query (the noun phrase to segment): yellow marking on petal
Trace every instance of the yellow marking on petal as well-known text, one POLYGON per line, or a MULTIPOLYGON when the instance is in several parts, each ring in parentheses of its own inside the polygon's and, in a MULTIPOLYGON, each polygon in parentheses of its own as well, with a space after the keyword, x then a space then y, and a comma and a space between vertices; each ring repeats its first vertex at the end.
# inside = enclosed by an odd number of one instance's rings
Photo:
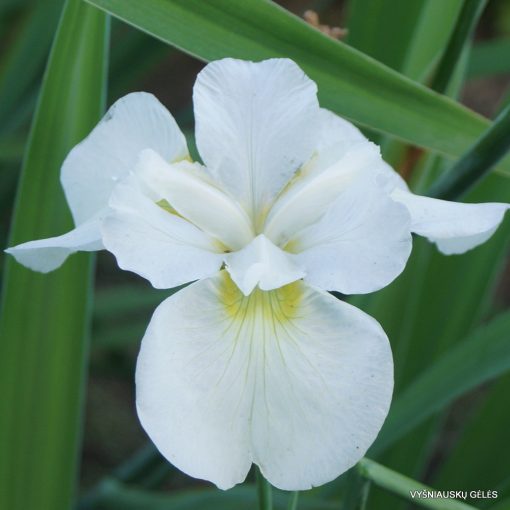
POLYGON ((256 318, 268 323, 283 323, 291 321, 297 317, 300 304, 301 304, 304 293, 303 283, 300 280, 270 291, 264 291, 257 288, 248 296, 245 297, 225 269, 222 273, 222 280, 220 286, 219 297, 224 306, 228 316, 233 319, 245 321, 248 318, 252 319, 256 318))
MULTIPOLYGON (((185 220, 190 221, 183 216, 165 199, 162 199, 155 203, 157 205, 167 212, 185 220)), ((230 249, 226 245, 216 238, 212 238, 213 243, 215 248, 218 253, 229 253, 230 249)))
POLYGON ((183 218, 183 216, 179 214, 177 210, 165 199, 162 199, 155 203, 167 212, 183 218))
POLYGON ((168 163, 173 164, 179 163, 182 162, 188 162, 193 163, 193 161, 190 154, 188 154, 182 157, 179 157, 173 160, 169 160, 168 163))
POLYGON ((261 205, 253 221, 255 233, 258 234, 263 233, 267 218, 275 202, 293 188, 295 184, 308 176, 312 171, 318 156, 315 152, 305 164, 298 168, 294 174, 271 202, 261 205))
POLYGON ((289 253, 296 254, 300 252, 301 250, 300 251, 299 241, 295 239, 290 239, 282 248, 283 250, 289 253))

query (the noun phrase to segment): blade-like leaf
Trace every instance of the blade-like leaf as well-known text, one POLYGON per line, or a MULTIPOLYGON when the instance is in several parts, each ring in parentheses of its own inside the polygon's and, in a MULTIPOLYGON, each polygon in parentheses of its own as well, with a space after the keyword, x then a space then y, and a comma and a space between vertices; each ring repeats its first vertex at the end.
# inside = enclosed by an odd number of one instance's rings
POLYGON ((463 1, 455 0, 444 2, 440 0, 425 1, 411 39, 408 44, 403 43, 407 48, 401 71, 405 75, 415 80, 422 82, 429 76, 433 67, 443 52, 453 28, 463 1))
POLYGON ((501 112, 492 125, 463 157, 454 164, 452 168, 437 181, 433 185, 428 195, 438 198, 449 200, 457 199, 484 177, 493 167, 510 149, 510 104, 501 112))
POLYGON ((486 0, 464 0, 456 25, 443 55, 430 85, 432 89, 442 93, 446 92, 452 76, 452 71, 456 66, 465 47, 466 43, 470 39, 479 18, 486 5, 486 0))
MULTIPOLYGON (((258 507, 256 487, 250 485, 246 485, 226 491, 219 491, 215 489, 204 489, 184 491, 179 491, 171 493, 154 493, 133 489, 113 480, 103 482, 103 492, 96 501, 81 504, 77 509, 82 510, 194 510, 198 509, 217 510, 256 510, 258 507)), ((338 510, 338 503, 317 500, 311 497, 307 498, 303 497, 299 503, 299 510, 338 510)), ((288 495, 275 490, 274 510, 283 510, 287 508, 288 495)))
POLYGON ((7 121, 7 117, 12 116, 16 108, 22 108, 20 101, 29 91, 42 68, 48 52, 62 5, 64 0, 48 0, 44 2, 36 2, 26 10, 23 21, 16 34, 16 38, 6 47, 0 63, 0 132, 4 131, 11 123, 7 121))
MULTIPOLYGON (((135 0, 87 0, 95 5, 155 36, 204 60, 232 57, 256 60, 272 57, 288 57, 294 59, 318 84, 321 104, 354 121, 451 157, 458 157, 475 141, 489 124, 487 120, 448 98, 441 96, 414 82, 343 43, 334 41, 273 3, 263 0, 245 0, 241 2, 222 0, 207 2, 200 0, 146 0, 142 3, 135 0)), ((506 173, 510 173, 510 160, 502 163, 506 173)))
POLYGON ((402 69, 408 48, 407 43, 412 39, 415 28, 415 24, 425 4, 425 0, 415 0, 411 2, 407 0, 349 0, 348 5, 348 17, 347 21, 348 31, 347 42, 355 48, 398 71, 402 69), (384 44, 380 43, 384 38, 384 44))
POLYGON ((357 468, 361 475, 381 487, 411 501, 415 504, 425 508, 441 510, 475 510, 475 508, 460 501, 455 499, 429 498, 425 497, 421 498, 415 493, 426 492, 435 492, 433 489, 373 461, 369 459, 365 458, 358 463, 357 468))
MULTIPOLYGON (((3 394, 0 403, 0 491, 3 506, 12 510, 63 510, 69 508, 74 488, 81 426, 80 422, 87 347, 85 340, 88 321, 91 258, 85 255, 76 255, 63 268, 49 275, 36 274, 20 266, 10 257, 6 259, 6 265, 0 326, 0 385, 3 394)), ((10 240, 11 244, 62 233, 71 228, 72 224, 59 182, 60 166, 69 149, 84 137, 97 121, 103 108, 105 89, 105 59, 107 44, 107 22, 104 14, 79 0, 68 0, 55 39, 47 67, 22 171, 10 240)))
POLYGON ((500 375, 510 369, 510 342, 508 342, 508 332, 510 328, 510 311, 495 319, 486 326, 480 328, 467 339, 450 350, 420 376, 394 401, 390 413, 376 442, 371 450, 372 455, 380 453, 427 418, 444 408, 456 398, 479 385, 500 375))
MULTIPOLYGON (((483 490, 498 490, 498 499, 510 496, 509 473, 509 466, 507 460, 510 456, 510 445, 508 441, 508 431, 510 427, 510 413, 506 404, 510 387, 510 374, 507 374, 492 385, 485 394, 481 395, 469 416, 469 420, 465 425, 456 444, 446 452, 444 463, 437 471, 434 476, 435 483, 439 484, 444 487, 468 487, 483 490)), ((484 507, 491 503, 486 501, 484 507)))
POLYGON ((467 72, 468 78, 474 78, 502 74, 506 74, 510 72, 510 61, 507 56, 510 55, 510 37, 482 42, 476 44, 472 50, 467 72))

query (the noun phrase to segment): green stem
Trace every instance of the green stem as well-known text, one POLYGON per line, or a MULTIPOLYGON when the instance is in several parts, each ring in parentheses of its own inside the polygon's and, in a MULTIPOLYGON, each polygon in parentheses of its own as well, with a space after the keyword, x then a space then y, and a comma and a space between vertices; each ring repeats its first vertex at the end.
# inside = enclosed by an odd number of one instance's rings
POLYGON ((272 510, 273 507, 272 502, 272 488, 270 484, 264 477, 261 472, 257 466, 256 471, 257 488, 259 503, 259 510, 272 510))
POLYGON ((470 37, 475 27, 476 23, 486 4, 486 0, 464 0, 464 2, 455 27, 448 42, 448 44, 442 57, 430 86, 432 89, 442 94, 446 92, 454 69, 460 57, 466 42, 470 37))
POLYGON ((424 497, 413 496, 413 492, 427 491, 438 492, 429 487, 366 458, 364 458, 358 463, 357 468, 360 475, 378 486, 402 497, 410 501, 415 505, 437 510, 476 510, 475 508, 456 499, 435 499, 424 497))
POLYGON ((361 495, 360 510, 367 510, 368 506, 368 501, 370 490, 371 485, 371 481, 370 480, 366 480, 365 484, 363 486, 361 491, 361 495))
POLYGON ((491 126, 468 151, 462 158, 457 161, 449 171, 436 181, 427 194, 429 196, 449 200, 456 199, 462 195, 487 174, 494 166, 507 152, 510 148, 510 103, 500 114, 491 126))
POLYGON ((290 493, 289 501, 288 506, 288 510, 297 510, 298 506, 299 498, 299 491, 295 491, 290 493))

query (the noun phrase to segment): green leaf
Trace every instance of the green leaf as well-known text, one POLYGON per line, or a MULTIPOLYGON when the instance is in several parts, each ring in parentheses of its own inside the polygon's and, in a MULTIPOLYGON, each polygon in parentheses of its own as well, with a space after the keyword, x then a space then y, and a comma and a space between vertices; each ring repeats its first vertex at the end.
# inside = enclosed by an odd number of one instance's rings
MULTIPOLYGON (((257 491, 255 486, 247 484, 225 491, 220 491, 216 489, 199 489, 166 493, 160 492, 149 492, 133 489, 113 480, 104 482, 102 495, 94 504, 80 505, 78 510, 170 510, 195 510, 199 509, 216 510, 254 510, 258 508, 257 491)), ((312 497, 301 498, 299 508, 301 510, 338 510, 338 503, 317 500, 312 497)), ((288 495, 279 491, 275 493, 274 504, 274 510, 285 510, 287 506, 288 495)))
POLYGON ((381 487, 400 496, 413 502, 413 504, 432 509, 443 510, 475 510, 473 507, 455 499, 439 499, 423 497, 413 497, 413 493, 424 491, 433 491, 435 490, 414 480, 377 463, 369 459, 365 458, 358 463, 357 468, 361 475, 381 487))
POLYGON ((152 310, 165 299, 184 287, 184 285, 168 290, 155 289, 149 285, 142 285, 125 284, 99 289, 96 293, 94 305, 94 320, 99 321, 110 319, 129 316, 141 310, 152 310))
POLYGON ((48 52, 62 5, 64 0, 49 0, 44 2, 35 2, 25 13, 21 25, 17 30, 15 39, 7 46, 0 62, 0 132, 5 130, 8 125, 8 117, 12 117, 18 107, 22 108, 21 101, 29 92, 41 70, 48 52))
POLYGON ((112 25, 112 38, 109 74, 110 79, 109 96, 113 101, 137 88, 146 78, 148 73, 170 55, 174 51, 166 45, 142 32, 115 20, 117 22, 112 25))
POLYGON ((497 503, 493 506, 490 507, 490 510, 508 510, 510 507, 510 498, 506 498, 498 503, 497 503))
MULTIPOLYGON (((91 258, 81 253, 68 261, 63 268, 49 275, 36 274, 16 264, 13 258, 6 258, 6 264, 0 330, 0 385, 2 392, 0 403, 0 441, 2 448, 0 459, 0 490, 3 505, 10 510, 63 510, 69 508, 74 490, 80 437, 83 387, 87 354, 86 331, 88 327, 89 295, 91 280, 91 258)), ((53 44, 25 157, 11 233, 11 245, 37 238, 54 236, 73 227, 59 182, 60 165, 70 148, 83 138, 98 120, 103 109, 105 90, 105 59, 107 44, 107 22, 103 13, 77 0, 68 0, 53 44)))
POLYGON ((378 454, 386 449, 426 419, 444 408, 464 393, 510 370, 510 345, 507 334, 510 329, 510 312, 507 312, 474 332, 469 338, 453 347, 400 394, 392 405, 390 412, 376 443, 370 451, 372 456, 378 454))
POLYGON ((493 40, 480 42, 475 45, 472 50, 467 73, 468 78, 476 78, 510 73, 510 63, 508 56, 510 53, 510 38, 504 38, 493 40))
MULTIPOLYGON (((401 391, 412 385, 414 380, 453 346, 465 340, 490 313, 492 296, 508 252, 510 237, 510 219, 507 218, 490 240, 482 246, 461 256, 444 256, 425 240, 418 238, 414 240, 413 254, 404 272, 394 284, 373 296, 371 304, 363 308, 381 322, 391 341, 395 360, 396 393, 395 402, 397 402, 401 391)), ((391 445, 378 460, 399 471, 418 478, 423 472, 440 433, 442 413, 446 407, 432 418, 422 422, 403 438, 391 445)), ((510 201, 510 181, 498 175, 491 175, 468 198, 468 202, 510 201)), ((469 464, 461 462, 457 470, 472 471, 469 464)), ((469 486, 460 484, 460 488, 469 486)))
POLYGON ((431 189, 427 194, 434 197, 449 200, 457 199, 484 177, 510 149, 510 104, 500 114, 489 129, 480 138, 461 159, 457 161, 449 171, 441 176, 433 185, 431 189))
MULTIPOLYGON (((451 0, 445 3, 440 0, 425 1, 419 0, 411 2, 404 0, 349 0, 349 37, 348 42, 357 48, 414 80, 424 82, 444 48, 454 27, 463 0, 451 0)), ((384 159, 399 168, 408 151, 407 146, 400 141, 387 137, 378 140, 376 136, 371 136, 372 140, 380 143, 384 159)))
MULTIPOLYGON (((510 496, 508 463, 503 460, 510 458, 510 445, 508 441, 508 431, 510 427, 510 413, 506 404, 510 387, 510 373, 506 375, 477 395, 472 410, 459 435, 455 444, 445 451, 444 462, 434 474, 434 482, 444 487, 466 487, 483 490, 498 490, 498 499, 510 496)), ((484 507, 495 502, 487 501, 484 507)))
POLYGON ((21 161, 25 144, 25 140, 18 136, 6 138, 0 141, 0 164, 7 162, 10 163, 18 163, 21 161))
POLYGON ((434 90, 440 93, 446 93, 454 69, 458 63, 467 41, 469 41, 479 18, 486 5, 486 0, 464 0, 456 25, 436 71, 430 86, 434 90))
POLYGON ((401 72, 412 79, 422 82, 429 76, 433 67, 443 52, 455 25, 463 0, 453 0, 446 2, 439 0, 428 0, 424 4, 410 41, 403 44, 407 49, 401 72))
MULTIPOLYGON (((160 39, 204 60, 212 60, 229 57, 257 60, 270 57, 286 56, 293 59, 318 83, 320 100, 322 105, 356 122, 451 157, 459 157, 472 144, 489 125, 487 120, 448 98, 441 96, 414 82, 348 46, 326 36, 278 6, 265 0, 246 0, 239 2, 220 0, 209 2, 198 0, 146 0, 142 3, 135 0, 87 0, 93 4, 160 39)), ((510 174, 510 161, 505 160, 502 166, 506 174, 510 174)))
POLYGON ((158 290, 148 286, 127 284, 101 289, 96 291, 93 313, 92 348, 123 349, 130 344, 137 344, 142 338, 154 309, 165 299, 185 286, 178 287, 168 290, 158 290))
POLYGON ((415 28, 415 24, 426 2, 422 0, 409 1, 405 0, 349 0, 348 5, 348 17, 347 21, 348 31, 347 42, 355 48, 398 71, 402 69, 408 48, 407 43, 412 39, 415 28), (385 44, 380 44, 383 39, 385 44))

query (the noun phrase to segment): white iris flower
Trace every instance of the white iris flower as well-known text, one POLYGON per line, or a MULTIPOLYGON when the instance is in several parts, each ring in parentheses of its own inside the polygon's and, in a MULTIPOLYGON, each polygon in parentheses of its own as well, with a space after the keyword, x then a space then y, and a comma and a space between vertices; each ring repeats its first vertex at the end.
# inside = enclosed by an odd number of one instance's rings
POLYGON ((257 63, 227 59, 208 64, 198 77, 194 89, 197 146, 204 163, 191 162, 184 137, 170 114, 151 94, 133 93, 117 101, 90 135, 70 152, 62 167, 61 179, 77 228, 62 236, 25 243, 8 250, 20 263, 43 273, 57 268, 73 251, 107 249, 115 255, 120 267, 143 275, 155 288, 169 288, 197 281, 165 300, 156 310, 143 339, 136 372, 137 408, 141 423, 162 454, 182 471, 227 489, 243 481, 254 462, 271 484, 282 489, 301 490, 330 481, 356 463, 374 441, 388 412, 393 388, 393 364, 389 341, 379 324, 366 314, 326 293, 332 289, 347 294, 371 293, 391 283, 403 270, 411 250, 412 232, 426 236, 445 253, 461 253, 487 240, 502 220, 507 204, 457 204, 413 195, 399 176, 383 162, 378 149, 351 124, 318 105, 316 85, 289 59, 274 59, 257 63))

